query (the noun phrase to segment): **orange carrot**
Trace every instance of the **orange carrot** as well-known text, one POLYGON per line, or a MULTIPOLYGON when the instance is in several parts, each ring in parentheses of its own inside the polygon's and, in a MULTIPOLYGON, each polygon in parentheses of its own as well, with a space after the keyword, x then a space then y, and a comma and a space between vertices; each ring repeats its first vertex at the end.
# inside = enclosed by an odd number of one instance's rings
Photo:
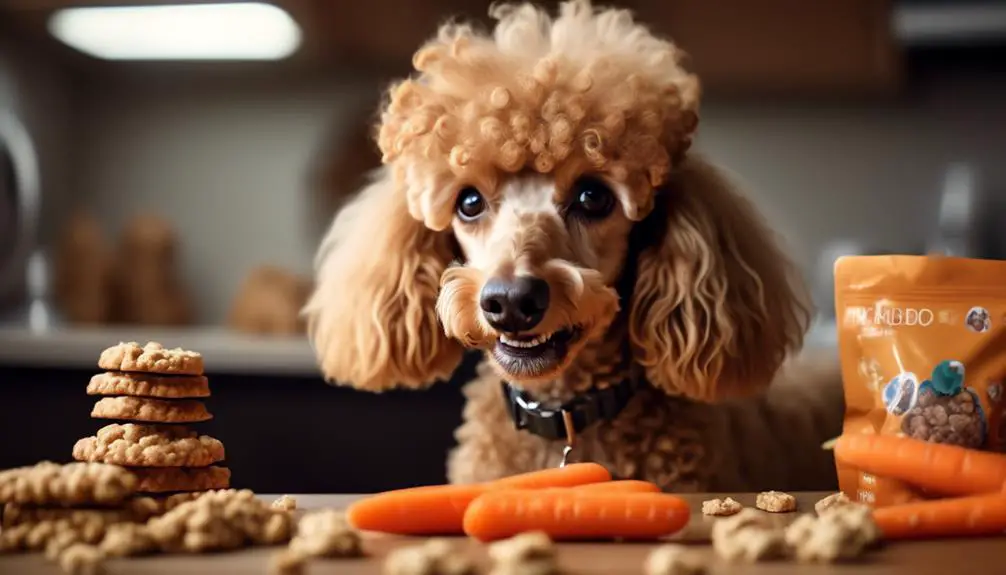
POLYGON ((576 486, 572 488, 577 491, 604 492, 635 493, 658 493, 662 492, 661 488, 657 485, 650 482, 638 480, 616 480, 614 481, 600 482, 576 486))
POLYGON ((463 519, 466 508, 479 495, 494 489, 534 489, 554 487, 571 487, 584 484, 610 481, 611 475, 603 466, 592 463, 579 463, 560 468, 553 468, 511 476, 497 481, 472 485, 435 485, 395 490, 377 494, 355 502, 347 508, 347 520, 357 529, 408 535, 449 535, 462 533, 463 519))
POLYGON ((612 481, 611 473, 603 466, 595 463, 574 463, 561 468, 552 468, 515 475, 487 483, 491 488, 513 488, 534 489, 550 487, 571 487, 595 483, 612 481))
POLYGON ((946 495, 970 495, 1003 491, 1006 486, 1006 456, 944 444, 932 443, 905 437, 882 435, 844 435, 836 441, 834 449, 836 460, 847 465, 879 477, 889 477, 927 490, 946 495))
POLYGON ((998 535, 1006 531, 1006 495, 998 493, 934 500, 878 508, 873 511, 873 517, 883 535, 883 539, 893 540, 992 535, 998 535))
POLYGON ((482 541, 490 541, 510 537, 526 531, 543 531, 556 540, 608 539, 613 538, 644 540, 654 539, 677 532, 686 525, 690 517, 690 506, 681 498, 671 495, 651 493, 625 493, 570 489, 547 489, 543 490, 504 490, 487 492, 473 501, 464 515, 464 533, 482 541))

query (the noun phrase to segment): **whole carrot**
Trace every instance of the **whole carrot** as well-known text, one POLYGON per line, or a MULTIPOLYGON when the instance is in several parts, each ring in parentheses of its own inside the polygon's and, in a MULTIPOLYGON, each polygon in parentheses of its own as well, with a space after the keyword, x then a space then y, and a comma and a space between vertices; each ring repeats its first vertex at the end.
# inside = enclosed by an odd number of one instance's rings
POLYGON ((527 531, 542 531, 557 540, 612 539, 651 540, 675 533, 686 525, 690 517, 690 509, 686 501, 672 495, 649 493, 624 493, 569 489, 547 489, 543 490, 513 490, 491 491, 476 498, 469 506, 464 516, 464 530, 466 534, 482 541, 490 541, 510 537, 527 531))
POLYGON ((479 495, 494 489, 534 489, 556 487, 571 487, 584 484, 610 481, 611 475, 603 466, 592 463, 579 463, 560 468, 553 468, 516 475, 495 481, 472 485, 434 485, 389 491, 370 496, 353 503, 347 509, 347 520, 357 529, 407 535, 454 535, 462 533, 463 519, 466 508, 479 495))
POLYGON ((1006 456, 951 445, 927 442, 905 437, 885 435, 842 435, 835 443, 834 450, 837 461, 877 476, 891 478, 944 495, 968 495, 1003 491, 1006 486, 1006 456))
POLYGON ((486 485, 492 488, 522 488, 533 489, 551 487, 572 487, 603 482, 608 482, 612 480, 611 474, 604 466, 594 463, 574 463, 561 468, 552 468, 515 475, 490 482, 486 485))
POLYGON ((661 488, 654 483, 640 480, 615 480, 603 482, 587 484, 571 487, 575 491, 602 492, 639 493, 658 493, 662 492, 661 488))
POLYGON ((891 540, 998 535, 1006 531, 1006 495, 994 493, 967 497, 943 499, 897 505, 875 509, 873 513, 874 520, 885 538, 891 540))

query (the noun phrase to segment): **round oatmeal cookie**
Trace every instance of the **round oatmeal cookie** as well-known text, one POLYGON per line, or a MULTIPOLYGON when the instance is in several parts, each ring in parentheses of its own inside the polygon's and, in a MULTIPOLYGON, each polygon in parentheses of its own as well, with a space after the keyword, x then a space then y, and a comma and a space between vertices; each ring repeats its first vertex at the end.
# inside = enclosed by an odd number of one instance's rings
POLYGON ((202 402, 195 400, 165 400, 122 396, 120 397, 106 397, 99 400, 94 406, 91 413, 91 418, 160 423, 191 423, 207 421, 213 418, 202 402))
POLYGON ((122 396, 147 397, 172 399, 189 398, 202 398, 211 396, 208 380, 205 376, 177 376, 110 371, 97 374, 92 377, 87 388, 87 395, 122 396))
POLYGON ((143 346, 136 342, 125 342, 105 349, 101 354, 98 361, 98 368, 114 371, 203 376, 204 370, 203 358, 199 353, 178 348, 168 349, 156 342, 149 342, 143 346))
POLYGON ((138 479, 137 491, 148 493, 183 492, 229 489, 231 473, 227 467, 211 466, 200 468, 132 468, 131 470, 138 479))
POLYGON ((78 440, 71 453, 76 460, 108 463, 118 465, 140 467, 205 467, 224 459, 224 446, 219 440, 205 435, 200 435, 182 426, 128 424, 111 424, 99 429, 96 435, 78 440))

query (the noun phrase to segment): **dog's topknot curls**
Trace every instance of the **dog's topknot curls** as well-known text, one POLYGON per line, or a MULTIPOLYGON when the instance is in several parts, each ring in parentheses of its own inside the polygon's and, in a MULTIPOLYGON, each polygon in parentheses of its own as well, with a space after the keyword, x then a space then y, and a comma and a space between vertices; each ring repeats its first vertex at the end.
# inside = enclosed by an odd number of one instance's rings
MULTIPOLYGON (((393 166, 398 178, 420 178, 430 184, 424 191, 439 190, 449 181, 463 180, 473 185, 493 187, 498 173, 513 173, 530 168, 542 174, 569 168, 574 171, 603 170, 617 180, 646 176, 650 188, 663 184, 674 160, 688 149, 698 122, 699 81, 683 67, 684 52, 634 21, 627 9, 594 9, 588 0, 574 0, 561 4, 557 18, 530 4, 496 4, 489 13, 498 21, 491 36, 463 24, 444 24, 437 36, 416 52, 412 61, 418 75, 393 85, 381 116, 378 139, 384 162, 393 166)), ((428 197, 419 202, 428 206, 450 200, 428 197)))

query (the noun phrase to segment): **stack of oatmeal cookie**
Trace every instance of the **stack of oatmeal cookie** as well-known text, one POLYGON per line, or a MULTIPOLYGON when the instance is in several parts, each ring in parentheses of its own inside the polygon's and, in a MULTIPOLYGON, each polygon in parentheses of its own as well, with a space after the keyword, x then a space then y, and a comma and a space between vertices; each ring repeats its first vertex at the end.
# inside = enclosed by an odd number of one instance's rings
POLYGON ((146 494, 191 493, 230 487, 230 469, 216 465, 224 459, 224 447, 220 440, 194 432, 189 426, 213 418, 200 399, 210 396, 210 388, 204 373, 203 357, 198 353, 181 349, 167 349, 155 341, 142 346, 134 341, 110 347, 101 353, 97 366, 107 371, 94 376, 86 389, 89 395, 105 396, 98 400, 91 413, 92 418, 116 421, 98 430, 96 435, 79 440, 73 448, 73 458, 78 461, 105 463, 127 467, 137 478, 136 492, 146 494))

